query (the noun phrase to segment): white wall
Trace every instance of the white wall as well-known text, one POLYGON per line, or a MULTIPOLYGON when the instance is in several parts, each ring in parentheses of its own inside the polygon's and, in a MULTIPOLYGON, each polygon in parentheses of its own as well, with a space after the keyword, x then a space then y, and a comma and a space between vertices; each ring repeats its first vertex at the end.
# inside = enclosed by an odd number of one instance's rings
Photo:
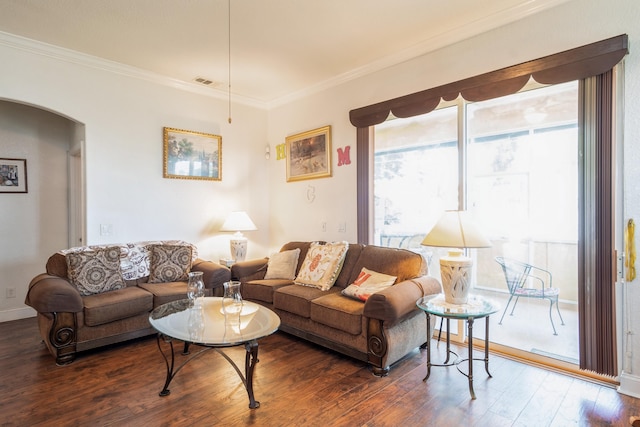
MULTIPOLYGON (((233 104, 233 124, 228 124, 227 101, 138 78, 132 73, 115 73, 57 58, 35 49, 23 49, 0 43, 0 100, 19 102, 49 110, 83 124, 85 128, 84 158, 86 173, 87 244, 91 244, 160 239, 182 239, 197 244, 201 257, 216 260, 229 254, 228 241, 231 234, 218 231, 226 215, 233 210, 247 210, 260 230, 249 233, 249 257, 263 256, 266 251, 268 232, 267 194, 262 183, 266 181, 267 172, 264 152, 267 114, 263 109, 233 104), (222 182, 162 178, 163 130, 164 126, 222 135, 222 182), (114 233, 108 237, 100 234, 100 224, 111 224, 114 233)), ((0 157, 28 158, 29 169, 29 193, 25 195, 0 195, 3 212, 9 202, 16 213, 2 229, 1 265, 12 262, 23 267, 18 277, 11 276, 11 285, 18 287, 16 299, 6 299, 4 289, 0 290, 0 321, 16 318, 15 310, 22 310, 29 280, 44 270, 47 257, 56 250, 66 247, 66 230, 38 221, 52 210, 52 205, 39 200, 40 196, 58 200, 58 196, 48 195, 38 182, 38 159, 49 156, 33 141, 13 140, 9 147, 4 137, 0 142, 0 157), (62 232, 65 236, 64 242, 49 237, 62 232), (4 230, 12 230, 11 243, 7 245, 8 237, 4 230), (10 247, 18 242, 20 251, 10 247)), ((45 122, 33 139, 46 134, 51 126, 45 122)), ((12 118, 6 115, 0 129, 11 127, 12 118)), ((67 143, 78 138, 73 130, 68 130, 67 143)), ((0 287, 7 287, 3 270, 0 287)), ((66 180, 66 165, 61 175, 66 180)))
POLYGON ((67 244, 67 151, 70 144, 72 129, 68 120, 42 110, 19 104, 0 101, 0 157, 26 159, 28 193, 0 193, 0 312, 12 317, 22 317, 33 314, 33 310, 26 310, 23 302, 26 295, 27 285, 34 276, 33 271, 42 271, 47 256, 67 244), (15 290, 15 298, 7 298, 7 289, 15 290))
MULTIPOLYGON (((612 2, 597 0, 574 0, 515 23, 482 34, 388 69, 370 75, 289 104, 272 109, 269 113, 269 142, 273 145, 282 143, 287 135, 325 125, 333 125, 334 178, 292 183, 285 183, 285 161, 270 163, 271 211, 272 223, 270 241, 273 247, 292 239, 356 240, 356 196, 355 129, 348 123, 348 110, 426 89, 541 57, 625 33, 629 35, 630 53, 625 59, 626 83, 624 94, 624 179, 626 183, 623 218, 640 217, 640 195, 632 184, 640 181, 640 168, 635 166, 640 164, 640 78, 640 58, 633 48, 640 43, 640 4, 635 0, 616 0, 612 2), (350 166, 336 167, 335 148, 352 145, 352 162, 350 166), (305 199, 308 186, 315 187, 316 199, 312 204, 305 199), (337 233, 336 227, 340 221, 347 221, 347 233, 337 233), (330 224, 327 233, 319 232, 322 220, 330 224)), ((624 362, 621 388, 628 393, 640 395, 640 338, 632 334, 629 347, 619 348, 620 354, 630 353, 631 357, 624 362)), ((640 305, 640 291, 636 280, 630 284, 622 307, 628 304, 632 307, 640 305)), ((634 331, 640 324, 640 313, 636 310, 629 310, 629 318, 623 317, 624 308, 618 315, 621 324, 629 323, 634 331)))

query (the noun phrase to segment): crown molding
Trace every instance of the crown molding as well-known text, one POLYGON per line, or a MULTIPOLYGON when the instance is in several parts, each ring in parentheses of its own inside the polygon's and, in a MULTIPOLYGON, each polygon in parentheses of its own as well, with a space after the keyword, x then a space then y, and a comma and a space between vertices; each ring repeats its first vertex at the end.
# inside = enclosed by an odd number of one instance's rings
MULTIPOLYGON (((411 47, 392 54, 378 60, 271 101, 264 101, 231 93, 231 97, 234 103, 268 110, 300 99, 424 55, 447 46, 562 4, 571 0, 531 0, 524 3, 498 12, 427 39, 411 47)), ((0 31, 0 45, 51 58, 57 60, 129 77, 205 96, 227 101, 229 100, 229 93, 225 91, 171 78, 166 76, 105 59, 0 31)))
POLYGON ((480 34, 511 23, 565 3, 571 0, 531 0, 525 3, 506 9, 427 39, 409 48, 402 50, 370 63, 296 92, 289 94, 267 103, 267 108, 271 109, 320 92, 350 81, 399 64, 421 56, 480 34))
MULTIPOLYGON (((0 45, 57 60, 104 71, 109 73, 121 75, 205 96, 227 101, 229 97, 228 92, 203 86, 195 83, 187 82, 116 62, 53 45, 37 41, 20 36, 0 31, 0 45)), ((267 104, 255 99, 231 93, 233 102, 262 109, 267 109, 267 104)))

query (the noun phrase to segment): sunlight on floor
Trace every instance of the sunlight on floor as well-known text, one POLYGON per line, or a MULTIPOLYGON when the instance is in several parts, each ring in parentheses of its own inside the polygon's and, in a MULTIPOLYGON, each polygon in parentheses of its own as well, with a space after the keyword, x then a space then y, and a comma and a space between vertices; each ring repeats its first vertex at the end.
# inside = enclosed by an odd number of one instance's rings
MULTIPOLYGON (((518 302, 514 312, 510 316, 513 300, 507 311, 501 325, 499 322, 508 300, 508 294, 488 291, 476 290, 472 292, 481 295, 494 301, 501 307, 499 311, 490 317, 490 341, 494 343, 571 363, 578 364, 579 351, 578 344, 578 316, 577 305, 560 302, 560 311, 565 324, 562 323, 554 306, 552 316, 558 335, 554 335, 549 316, 549 300, 521 298, 518 302)), ((485 339, 485 320, 474 322, 474 338, 485 339)), ((436 327, 440 325, 438 320, 436 327)))

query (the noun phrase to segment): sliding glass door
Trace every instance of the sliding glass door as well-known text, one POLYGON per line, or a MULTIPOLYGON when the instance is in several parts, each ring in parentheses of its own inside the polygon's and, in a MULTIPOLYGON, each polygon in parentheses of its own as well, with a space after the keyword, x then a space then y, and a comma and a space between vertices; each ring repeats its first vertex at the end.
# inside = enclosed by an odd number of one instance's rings
MULTIPOLYGON (((516 94, 476 103, 469 103, 461 99, 421 116, 389 120, 375 127, 374 195, 375 244, 402 247, 421 252, 429 262, 431 274, 439 278, 438 258, 446 253, 446 249, 423 247, 419 243, 443 211, 449 209, 467 209, 492 242, 492 248, 473 250, 468 254, 474 258, 473 292, 487 296, 499 302, 506 311, 492 316, 491 341, 502 346, 574 363, 578 360, 577 292, 578 274, 579 180, 578 83, 572 82, 566 84, 529 88, 516 94), (511 297, 503 271, 495 257, 509 258, 549 273, 551 282, 546 284, 558 289, 559 309, 550 305, 550 299, 511 297)), ((541 285, 533 278, 523 282, 532 292, 541 285)), ((483 327, 476 329, 479 338, 484 338, 483 327)))

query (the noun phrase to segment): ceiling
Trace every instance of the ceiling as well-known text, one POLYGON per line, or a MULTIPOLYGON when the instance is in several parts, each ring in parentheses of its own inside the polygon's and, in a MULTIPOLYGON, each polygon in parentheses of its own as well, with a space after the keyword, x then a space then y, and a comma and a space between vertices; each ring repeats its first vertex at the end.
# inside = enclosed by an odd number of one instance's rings
POLYGON ((0 0, 0 31, 100 58, 170 79, 195 85, 194 79, 199 77, 213 81, 206 88, 216 96, 228 96, 230 74, 231 93, 242 101, 271 106, 407 60, 452 43, 560 4, 568 0, 237 0, 93 0, 0 0))

